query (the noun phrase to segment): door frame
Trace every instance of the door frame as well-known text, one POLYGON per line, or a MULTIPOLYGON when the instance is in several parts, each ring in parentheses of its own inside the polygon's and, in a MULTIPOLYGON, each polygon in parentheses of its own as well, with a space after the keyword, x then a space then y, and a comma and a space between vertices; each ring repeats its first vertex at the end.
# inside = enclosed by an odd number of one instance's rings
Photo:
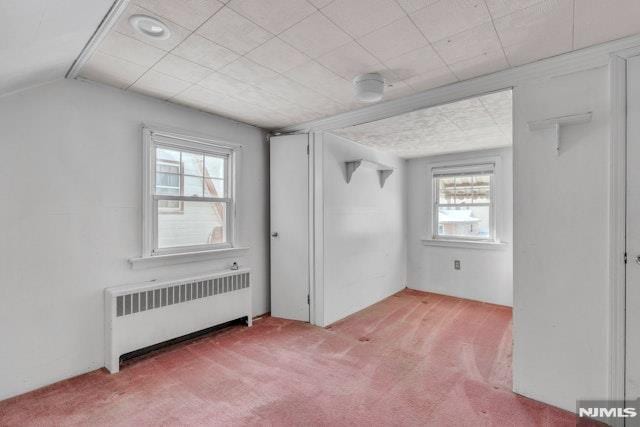
MULTIPOLYGON (((610 76, 611 124, 610 163, 610 213, 610 243, 609 258, 610 299, 609 356, 610 366, 609 391, 611 400, 624 400, 626 383, 626 271, 627 265, 626 242, 626 203, 627 163, 626 149, 627 145, 627 59, 640 55, 640 46, 618 51, 610 54, 609 68, 610 76)), ((623 420, 616 424, 623 425, 623 420)))

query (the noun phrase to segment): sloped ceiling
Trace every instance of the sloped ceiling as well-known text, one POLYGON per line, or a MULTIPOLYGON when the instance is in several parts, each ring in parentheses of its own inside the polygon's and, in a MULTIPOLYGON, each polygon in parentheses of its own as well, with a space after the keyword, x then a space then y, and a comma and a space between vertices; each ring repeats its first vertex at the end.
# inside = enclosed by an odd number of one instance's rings
POLYGON ((404 158, 414 158, 449 153, 503 147, 512 145, 512 91, 507 90, 412 112, 385 119, 333 131, 331 133, 379 150, 392 153, 404 158))
POLYGON ((0 95, 38 84, 64 77, 67 71, 92 35, 112 5, 113 0, 1 0, 0 5, 0 95))
POLYGON ((390 99, 482 75, 640 32, 640 0, 229 0, 131 0, 129 6, 82 71, 83 77, 233 118, 267 128, 279 128, 363 107, 353 99, 351 81, 354 76, 366 72, 381 72, 392 86, 387 88, 385 98, 390 99), (143 13, 158 17, 172 29, 174 35, 167 41, 152 41, 134 32, 126 20, 133 13, 143 13))

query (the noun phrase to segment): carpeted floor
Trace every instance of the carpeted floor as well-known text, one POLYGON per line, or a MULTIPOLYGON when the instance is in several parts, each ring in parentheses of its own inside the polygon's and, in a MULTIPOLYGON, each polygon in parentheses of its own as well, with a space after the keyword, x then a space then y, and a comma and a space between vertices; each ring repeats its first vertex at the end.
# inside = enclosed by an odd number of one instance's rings
POLYGON ((297 322, 268 317, 257 320, 252 328, 234 327, 188 343, 183 343, 129 363, 118 374, 110 375, 104 370, 95 371, 0 403, 0 426, 54 425, 131 426, 184 425, 350 425, 481 426, 576 425, 573 414, 512 394, 511 389, 511 312, 509 308, 409 290, 405 290, 325 329, 297 322))

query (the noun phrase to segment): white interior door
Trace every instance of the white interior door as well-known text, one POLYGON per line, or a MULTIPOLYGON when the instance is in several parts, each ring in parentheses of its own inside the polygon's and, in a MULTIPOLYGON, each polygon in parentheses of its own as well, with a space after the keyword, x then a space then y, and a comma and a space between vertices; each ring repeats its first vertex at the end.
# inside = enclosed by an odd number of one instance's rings
POLYGON ((627 254, 626 275, 626 400, 631 401, 640 397, 640 57, 635 57, 628 60, 627 65, 627 200, 626 227, 626 250, 627 254))
POLYGON ((309 322, 309 157, 308 152, 309 134, 271 137, 270 142, 270 203, 271 225, 271 312, 272 316, 309 322))

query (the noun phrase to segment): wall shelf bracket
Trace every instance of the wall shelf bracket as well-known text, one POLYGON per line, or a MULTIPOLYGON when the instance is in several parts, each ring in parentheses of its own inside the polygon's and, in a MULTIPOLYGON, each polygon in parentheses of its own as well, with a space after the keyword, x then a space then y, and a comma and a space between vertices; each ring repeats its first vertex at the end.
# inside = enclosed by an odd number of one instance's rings
POLYGON ((528 126, 530 131, 534 131, 548 129, 553 129, 554 137, 557 152, 560 153, 560 131, 563 126, 582 124, 592 121, 592 112, 587 112, 587 113, 563 116, 555 117, 547 119, 535 121, 529 121, 528 126))
POLYGON ((346 179, 347 183, 350 183, 353 173, 361 167, 363 168, 372 169, 376 170, 378 174, 380 187, 383 188, 386 181, 389 176, 393 173, 394 169, 393 167, 378 162, 362 159, 350 161, 345 162, 347 175, 346 174, 346 179))

